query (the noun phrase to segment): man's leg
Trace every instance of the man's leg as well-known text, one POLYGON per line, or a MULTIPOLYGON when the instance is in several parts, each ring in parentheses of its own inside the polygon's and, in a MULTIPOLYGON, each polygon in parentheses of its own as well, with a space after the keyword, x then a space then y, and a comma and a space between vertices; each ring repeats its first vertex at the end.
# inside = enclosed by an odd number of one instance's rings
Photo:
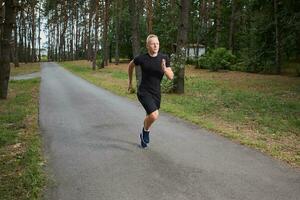
POLYGON ((155 121, 158 119, 159 114, 158 110, 155 110, 155 111, 146 116, 144 120, 144 128, 147 132, 149 130, 151 126, 154 122, 155 121))
POLYGON ((155 121, 158 119, 159 114, 158 110, 155 110, 155 111, 146 116, 144 120, 144 126, 141 134, 140 135, 141 141, 141 145, 143 148, 147 147, 147 145, 150 141, 150 136, 149 138, 150 131, 151 130, 149 130, 151 126, 154 122, 155 121))

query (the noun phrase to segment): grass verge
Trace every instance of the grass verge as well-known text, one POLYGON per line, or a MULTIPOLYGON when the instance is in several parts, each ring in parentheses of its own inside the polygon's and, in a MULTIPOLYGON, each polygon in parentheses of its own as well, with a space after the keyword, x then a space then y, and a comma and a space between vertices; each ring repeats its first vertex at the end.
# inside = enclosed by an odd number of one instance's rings
MULTIPOLYGON (((162 109, 179 117, 185 119, 222 135, 236 142, 250 146, 288 163, 293 166, 300 167, 300 79, 295 77, 280 76, 272 75, 264 75, 236 72, 210 72, 206 70, 196 70, 191 67, 187 67, 185 81, 185 94, 181 95, 171 94, 163 94, 162 109)), ((90 63, 86 61, 63 62, 62 64, 65 68, 96 85, 100 86, 120 95, 136 100, 136 95, 127 93, 127 64, 114 65, 92 72, 90 63)))
POLYGON ((38 72, 40 71, 40 63, 20 63, 20 67, 14 67, 13 63, 12 65, 11 63, 11 71, 10 75, 13 76, 21 75, 26 74, 28 74, 38 72))
POLYGON ((41 149, 42 149, 41 139, 39 134, 38 121, 38 113, 39 91, 40 79, 33 79, 29 80, 10 81, 9 86, 9 94, 7 100, 0 100, 0 199, 8 199, 12 200, 16 199, 20 200, 27 199, 41 199, 41 192, 45 182, 45 175, 43 171, 43 161, 41 149))

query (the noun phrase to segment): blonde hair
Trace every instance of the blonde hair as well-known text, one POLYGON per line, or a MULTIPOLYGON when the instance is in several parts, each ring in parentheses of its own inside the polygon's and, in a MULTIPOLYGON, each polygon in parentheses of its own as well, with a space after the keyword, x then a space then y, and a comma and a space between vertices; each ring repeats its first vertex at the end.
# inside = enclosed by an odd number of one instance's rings
POLYGON ((148 45, 149 40, 152 38, 157 38, 158 40, 158 36, 154 34, 150 34, 150 36, 149 34, 146 40, 146 45, 148 45))

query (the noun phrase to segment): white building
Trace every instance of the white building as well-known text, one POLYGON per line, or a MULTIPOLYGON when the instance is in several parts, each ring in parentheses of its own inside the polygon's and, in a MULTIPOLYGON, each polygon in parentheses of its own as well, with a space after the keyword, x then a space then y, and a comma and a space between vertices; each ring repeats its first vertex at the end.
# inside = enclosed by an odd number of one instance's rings
POLYGON ((194 59, 198 57, 198 59, 201 55, 205 54, 205 46, 200 44, 196 45, 198 44, 188 44, 186 50, 186 55, 187 59, 194 59))

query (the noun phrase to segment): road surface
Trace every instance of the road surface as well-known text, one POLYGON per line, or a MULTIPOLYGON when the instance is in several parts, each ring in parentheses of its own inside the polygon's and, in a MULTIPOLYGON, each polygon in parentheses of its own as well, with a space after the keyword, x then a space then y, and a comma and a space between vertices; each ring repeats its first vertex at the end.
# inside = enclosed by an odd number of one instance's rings
POLYGON ((45 154, 48 161, 47 168, 51 181, 45 193, 45 199, 54 200, 236 200, 300 200, 300 172, 257 151, 234 143, 213 133, 208 132, 188 123, 166 114, 162 114, 152 130, 150 147, 144 150, 139 147, 139 133, 144 116, 144 111, 140 104, 118 96, 95 86, 73 75, 54 63, 43 63, 41 74, 42 78, 40 96, 40 123, 45 149, 45 154))

